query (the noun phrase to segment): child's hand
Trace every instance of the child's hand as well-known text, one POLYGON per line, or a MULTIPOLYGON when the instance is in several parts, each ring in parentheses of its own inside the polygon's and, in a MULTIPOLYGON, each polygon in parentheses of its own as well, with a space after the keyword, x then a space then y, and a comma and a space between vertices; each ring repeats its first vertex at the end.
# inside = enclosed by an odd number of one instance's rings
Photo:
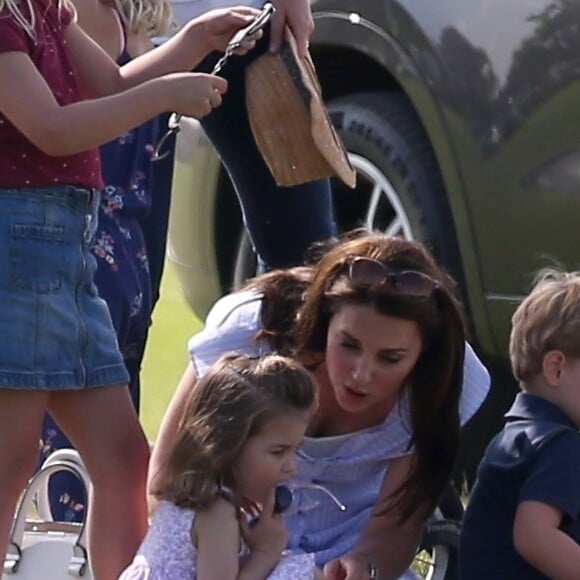
POLYGON ((256 523, 251 528, 242 517, 241 526, 242 536, 252 553, 258 552, 271 556, 274 562, 278 561, 288 541, 288 534, 283 524, 281 516, 273 513, 275 498, 274 490, 272 490, 269 495, 267 500, 256 523))
POLYGON ((209 114, 212 110, 221 105, 223 95, 227 89, 227 80, 217 76, 201 73, 176 73, 164 77, 164 81, 169 83, 167 91, 171 103, 168 110, 186 116, 197 118, 201 118, 209 114))
MULTIPOLYGON (((196 26, 196 33, 204 34, 204 43, 206 44, 208 51, 217 51, 224 52, 229 42, 237 31, 249 25, 260 13, 260 11, 249 7, 240 6, 228 9, 219 9, 210 11, 196 19, 198 26, 196 26)), ((262 36, 261 30, 234 52, 237 54, 244 54, 254 47, 256 41, 262 36)))

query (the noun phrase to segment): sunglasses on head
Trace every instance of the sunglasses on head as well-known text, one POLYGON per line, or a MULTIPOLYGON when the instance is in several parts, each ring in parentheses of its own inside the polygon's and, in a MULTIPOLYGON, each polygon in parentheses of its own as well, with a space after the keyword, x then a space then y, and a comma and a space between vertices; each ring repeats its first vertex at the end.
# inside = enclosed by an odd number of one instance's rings
POLYGON ((356 285, 364 287, 369 287, 378 284, 387 284, 394 290, 404 295, 424 299, 429 298, 434 291, 439 285, 436 280, 421 272, 413 270, 396 270, 381 262, 372 258, 360 257, 356 257, 350 260, 348 267, 348 275, 351 281, 356 285))

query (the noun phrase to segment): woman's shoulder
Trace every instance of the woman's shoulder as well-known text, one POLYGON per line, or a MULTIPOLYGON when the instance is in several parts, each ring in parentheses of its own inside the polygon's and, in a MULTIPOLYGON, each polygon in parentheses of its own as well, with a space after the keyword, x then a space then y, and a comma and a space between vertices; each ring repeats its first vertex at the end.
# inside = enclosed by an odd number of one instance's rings
POLYGON ((226 296, 217 301, 206 318, 204 329, 189 339, 188 344, 188 350, 198 378, 202 376, 207 370, 219 357, 227 352, 237 352, 252 356, 258 356, 271 351, 271 347, 264 341, 256 341, 256 336, 261 327, 261 296, 254 292, 241 291, 226 296))
POLYGON ((479 358, 470 344, 466 342, 465 347, 464 372, 463 377, 463 385, 460 402, 460 412, 461 424, 464 424, 473 416, 483 403, 489 392, 491 384, 491 378, 488 370, 479 358))
POLYGON ((217 300, 209 311, 205 321, 205 328, 214 328, 223 326, 229 324, 237 324, 241 322, 250 323, 256 320, 260 313, 262 301, 262 294, 253 290, 244 290, 225 295, 217 300))

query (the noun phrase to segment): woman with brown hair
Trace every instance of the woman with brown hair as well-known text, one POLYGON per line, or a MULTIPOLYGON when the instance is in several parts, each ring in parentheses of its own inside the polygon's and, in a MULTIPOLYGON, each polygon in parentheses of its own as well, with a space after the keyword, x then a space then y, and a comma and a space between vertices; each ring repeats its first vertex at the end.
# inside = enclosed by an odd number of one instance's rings
POLYGON ((255 355, 276 349, 301 361, 312 373, 318 386, 319 407, 309 423, 305 440, 298 452, 298 467, 291 483, 294 494, 293 511, 285 518, 290 534, 290 551, 315 553, 317 565, 324 567, 325 578, 368 578, 371 569, 378 568, 381 578, 397 578, 405 572, 414 556, 425 521, 436 505, 451 473, 458 452, 460 426, 478 409, 489 389, 489 375, 465 341, 464 321, 452 281, 421 244, 380 234, 356 232, 332 245, 313 266, 270 273, 251 282, 245 291, 227 296, 218 302, 208 316, 205 329, 189 341, 191 361, 165 416, 150 467, 150 489, 155 489, 160 463, 175 436, 186 398, 213 360, 226 350, 235 349, 255 355))

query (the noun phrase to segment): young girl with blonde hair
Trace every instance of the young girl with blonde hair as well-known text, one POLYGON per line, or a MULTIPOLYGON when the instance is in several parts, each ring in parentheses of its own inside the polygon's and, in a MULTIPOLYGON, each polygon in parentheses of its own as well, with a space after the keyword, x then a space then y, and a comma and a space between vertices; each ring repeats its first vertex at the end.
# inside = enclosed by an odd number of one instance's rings
MULTIPOLYGON (((101 191, 97 226, 92 249, 97 265, 94 281, 100 295, 107 303, 124 363, 129 374, 129 388, 135 409, 139 413, 140 401, 140 369, 146 345, 152 310, 152 286, 149 267, 149 255, 141 222, 150 213, 154 193, 153 170, 151 155, 158 138, 160 119, 156 117, 132 129, 100 147, 101 166, 105 186, 101 191)), ((171 6, 168 0, 75 0, 78 25, 121 66, 154 48, 151 37, 167 34, 173 27, 171 6)), ((49 484, 50 514, 57 521, 83 521, 86 509, 86 495, 83 484, 72 473, 62 472, 52 476, 49 484)), ((72 447, 71 443, 48 413, 43 422, 41 451, 39 465, 55 450, 72 447)), ((155 195, 169 194, 158 189, 155 195)))
POLYGON ((315 568, 313 555, 282 556, 288 535, 275 508, 275 487, 292 476, 296 465, 296 451, 303 438, 308 423, 316 408, 316 389, 308 372, 298 362, 274 354, 258 359, 238 354, 227 354, 220 358, 209 370, 192 393, 180 423, 178 434, 154 490, 159 501, 149 532, 130 567, 121 575, 120 580, 224 580, 245 579, 310 580, 321 577, 315 568))
POLYGON ((235 31, 251 22, 257 12, 247 7, 213 12, 191 21, 168 42, 120 68, 75 22, 73 9, 66 0, 0 0, 0 78, 11 80, 0 84, 0 332, 7 338, 0 353, 0 558, 2 562, 16 500, 35 466, 43 415, 48 409, 79 450, 94 485, 89 514, 89 548, 94 576, 100 580, 113 580, 128 563, 146 531, 145 476, 149 450, 126 388, 128 377, 105 302, 97 294, 93 281, 96 264, 91 252, 102 178, 97 146, 168 110, 199 118, 220 104, 228 83, 216 76, 183 72, 191 70, 209 51, 224 50, 235 31))

